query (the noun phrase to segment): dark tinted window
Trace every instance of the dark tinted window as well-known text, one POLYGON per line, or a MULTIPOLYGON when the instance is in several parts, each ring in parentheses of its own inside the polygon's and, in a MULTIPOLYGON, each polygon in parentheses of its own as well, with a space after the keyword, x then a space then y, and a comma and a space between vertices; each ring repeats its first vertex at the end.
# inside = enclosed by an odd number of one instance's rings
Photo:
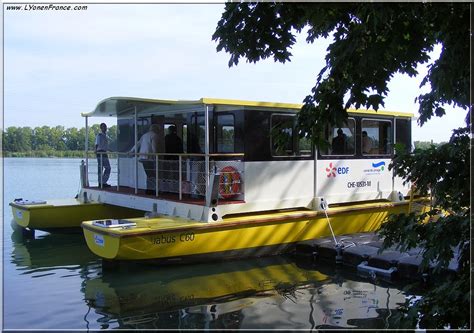
POLYGON ((411 151, 411 119, 396 119, 396 144, 403 144, 403 145, 406 150, 407 151, 411 151))
POLYGON ((218 114, 217 117, 216 132, 217 130, 217 153, 231 153, 235 152, 235 122, 233 114, 218 114))
POLYGON ((296 115, 285 115, 273 114, 271 117, 271 143, 272 155, 276 157, 295 156, 311 156, 312 149, 310 141, 306 137, 300 138, 300 133, 296 125, 296 115))
POLYGON ((341 127, 334 127, 328 126, 326 133, 326 139, 331 145, 325 149, 320 150, 322 155, 329 155, 350 156, 355 154, 355 140, 356 126, 355 119, 351 118, 341 127))

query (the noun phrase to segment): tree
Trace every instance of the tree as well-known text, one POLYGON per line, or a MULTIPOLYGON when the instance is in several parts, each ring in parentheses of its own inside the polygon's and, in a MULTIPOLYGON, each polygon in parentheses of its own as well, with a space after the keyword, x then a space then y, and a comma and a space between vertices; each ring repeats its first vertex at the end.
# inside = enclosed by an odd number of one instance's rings
POLYGON ((3 143, 3 150, 11 152, 22 152, 31 150, 32 140, 32 129, 28 127, 10 127, 4 132, 3 143))
MULTIPOLYGON (((295 34, 307 29, 307 42, 314 43, 320 37, 333 38, 326 55, 326 64, 317 76, 316 84, 304 101, 304 105, 298 116, 300 135, 310 138, 318 146, 328 145, 322 134, 325 125, 340 126, 347 118, 346 109, 352 106, 379 109, 388 93, 387 84, 395 73, 417 76, 417 66, 430 61, 429 54, 438 43, 441 47, 440 58, 429 64, 429 70, 422 82, 422 86, 431 87, 429 91, 417 97, 420 115, 419 122, 421 126, 433 116, 445 115, 445 104, 468 109, 470 92, 470 33, 470 5, 465 3, 228 3, 212 37, 218 44, 216 50, 230 53, 229 66, 237 65, 241 57, 252 63, 270 57, 283 63, 292 59, 290 50, 296 41, 295 34)), ((455 243, 462 248, 460 259, 460 278, 455 282, 448 280, 405 309, 412 329, 419 318, 417 312, 422 312, 421 327, 469 327, 469 271, 468 267, 469 221, 469 205, 458 200, 443 200, 441 196, 446 195, 450 198, 469 198, 468 175, 469 156, 468 129, 454 131, 450 143, 431 148, 424 152, 417 150, 411 155, 399 149, 391 167, 408 181, 415 181, 422 191, 429 189, 438 199, 437 206, 451 213, 448 217, 442 217, 435 223, 419 224, 419 217, 403 215, 391 218, 383 228, 387 245, 397 240, 404 249, 423 242, 428 248, 424 256, 424 263, 436 262, 440 272, 452 256, 451 246, 455 243), (445 177, 457 176, 451 186, 446 187, 445 177), (431 160, 436 167, 428 169, 425 164, 431 160), (440 234, 444 242, 432 242, 440 234), (453 284, 460 289, 451 293, 453 284), (417 230, 408 234, 406 230, 417 230), (447 162, 448 171, 443 169, 447 162)), ((429 214, 438 214, 434 209, 429 214)))
POLYGON ((69 128, 65 131, 64 135, 66 146, 68 150, 79 150, 80 144, 82 142, 84 142, 84 137, 80 135, 79 131, 76 128, 72 127, 74 128, 69 128))
POLYGON ((50 134, 49 136, 50 128, 47 126, 44 126, 40 127, 35 127, 33 131, 33 139, 32 146, 33 150, 41 150, 46 148, 47 146, 49 151, 51 149, 50 142, 50 134))
POLYGON ((117 149, 117 127, 116 125, 112 125, 112 126, 108 128, 107 133, 108 142, 109 150, 114 151, 118 150, 117 149))
POLYGON ((49 129, 49 135, 48 133, 49 142, 50 146, 55 150, 60 151, 66 150, 65 138, 64 133, 65 135, 65 130, 63 126, 56 126, 54 127, 49 129))
POLYGON ((444 144, 447 142, 436 143, 425 141, 414 141, 414 146, 416 150, 417 148, 423 150, 429 149, 430 147, 434 146, 436 147, 442 144, 444 144))
MULTIPOLYGON (((88 130, 88 149, 93 151, 94 150, 94 146, 95 138, 96 134, 100 132, 100 129, 98 124, 93 124, 88 130)), ((80 138, 81 138, 79 142, 79 150, 85 150, 85 136, 86 138, 85 128, 81 128, 79 131, 80 138)))

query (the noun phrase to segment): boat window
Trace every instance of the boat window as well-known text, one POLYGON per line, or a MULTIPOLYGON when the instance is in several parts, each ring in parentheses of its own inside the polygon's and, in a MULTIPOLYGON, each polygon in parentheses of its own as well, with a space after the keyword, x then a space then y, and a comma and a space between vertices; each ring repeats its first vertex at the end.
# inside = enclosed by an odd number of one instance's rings
POLYGON ((235 122, 233 114, 217 114, 217 153, 231 153, 235 152, 235 122))
POLYGON ((310 140, 304 137, 300 139, 300 132, 296 126, 296 115, 285 115, 273 114, 271 117, 271 139, 272 155, 276 157, 291 156, 311 156, 311 152, 312 152, 310 140))
POLYGON ((321 149, 321 155, 351 156, 355 154, 355 139, 356 123, 354 118, 349 118, 341 127, 337 127, 328 126, 326 130, 326 139, 330 145, 324 149, 321 149))
POLYGON ((191 117, 191 121, 190 126, 188 129, 187 135, 188 143, 187 147, 188 149, 188 153, 197 153, 201 154, 205 152, 205 119, 203 113, 194 113, 191 117))
POLYGON ((412 147, 411 146, 411 119, 396 119, 396 144, 402 144, 405 150, 405 151, 410 152, 412 147))
MULTIPOLYGON (((118 127, 117 138, 118 144, 116 149, 120 152, 127 152, 134 146, 135 142, 135 126, 133 118, 121 118, 117 120, 118 127)), ((146 132, 147 132, 151 123, 151 117, 141 117, 137 119, 137 127, 138 131, 137 138, 138 139, 146 132)))
POLYGON ((363 155, 391 155, 393 147, 393 139, 392 122, 388 120, 383 120, 363 119, 361 129, 362 133, 361 142, 361 149, 363 155))
POLYGON ((293 155, 293 147, 292 143, 293 131, 293 116, 287 115, 272 115, 271 120, 271 134, 272 156, 289 156, 293 155))
MULTIPOLYGON (((166 114, 163 120, 163 126, 164 130, 163 134, 165 145, 164 149, 167 151, 166 146, 166 137, 170 132, 170 127, 175 125, 176 131, 176 135, 181 139, 182 143, 182 151, 185 152, 187 151, 187 116, 183 114, 166 114)), ((170 150, 176 150, 175 148, 170 150)))
POLYGON ((299 147, 298 155, 303 156, 311 156, 312 150, 312 146, 311 141, 308 137, 304 136, 305 137, 300 137, 299 140, 298 149, 299 147))

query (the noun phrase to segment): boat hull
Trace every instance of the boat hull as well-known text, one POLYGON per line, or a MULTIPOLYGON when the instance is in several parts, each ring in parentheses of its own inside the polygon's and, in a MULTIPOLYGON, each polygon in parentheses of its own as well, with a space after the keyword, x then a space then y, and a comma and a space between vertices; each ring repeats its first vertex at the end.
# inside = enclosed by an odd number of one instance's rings
MULTIPOLYGON (((116 260, 152 260, 162 262, 194 262, 246 256, 258 256, 288 252, 295 243, 332 235, 326 216, 323 212, 300 210, 294 211, 264 213, 228 218, 220 222, 210 223, 193 222, 175 218, 165 217, 146 219, 129 219, 137 225, 133 228, 115 229, 100 228, 89 221, 82 224, 87 245, 93 253, 105 259, 116 260)), ((376 231, 389 214, 407 212, 408 203, 363 204, 330 209, 328 213, 332 228, 336 235, 376 231)))
POLYGON ((82 221, 93 219, 120 218, 144 216, 144 212, 128 208, 104 204, 96 202, 83 203, 76 199, 59 199, 57 200, 49 200, 42 204, 23 205, 13 202, 9 204, 12 208, 13 218, 16 225, 22 228, 27 228, 33 230, 42 230, 50 232, 58 231, 80 231, 80 225, 82 221))

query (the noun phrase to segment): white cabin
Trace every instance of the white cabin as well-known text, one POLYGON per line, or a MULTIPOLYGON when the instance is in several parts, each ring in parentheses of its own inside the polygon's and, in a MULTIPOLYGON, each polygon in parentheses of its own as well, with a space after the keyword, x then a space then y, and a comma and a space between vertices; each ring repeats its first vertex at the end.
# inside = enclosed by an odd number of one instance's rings
POLYGON ((332 147, 316 150, 307 139, 299 139, 295 116, 303 105, 204 98, 193 101, 144 99, 138 98, 114 97, 102 100, 92 112, 84 114, 87 130, 89 117, 117 117, 117 145, 107 154, 112 166, 111 187, 101 188, 98 181, 97 158, 87 147, 80 197, 115 205, 144 210, 156 215, 169 215, 206 222, 220 221, 225 215, 297 208, 320 209, 321 198, 329 204, 338 204, 374 200, 400 201, 408 195, 409 184, 403 185, 402 180, 388 170, 395 143, 403 143, 409 150, 411 142, 411 113, 362 110, 348 110, 349 118, 343 128, 327 127, 325 133, 332 147), (152 124, 157 124, 159 138, 158 153, 148 156, 148 178, 141 155, 130 151, 152 124), (182 141, 182 153, 167 152, 165 136, 171 126, 175 126, 177 135, 182 141), (338 132, 342 139, 336 139, 338 132))

